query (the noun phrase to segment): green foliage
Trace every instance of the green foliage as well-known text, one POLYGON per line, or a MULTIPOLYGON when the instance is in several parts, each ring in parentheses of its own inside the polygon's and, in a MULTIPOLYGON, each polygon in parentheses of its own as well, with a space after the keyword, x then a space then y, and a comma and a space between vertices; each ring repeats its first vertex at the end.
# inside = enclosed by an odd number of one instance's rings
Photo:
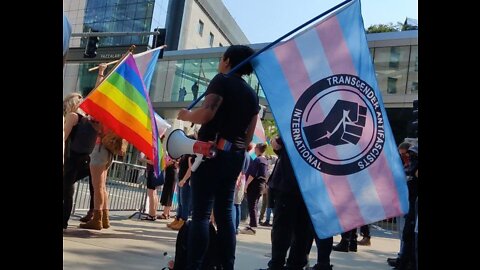
POLYGON ((396 32, 400 30, 398 24, 396 25, 392 24, 394 23, 390 23, 388 24, 375 24, 368 27, 366 31, 368 33, 373 33, 390 32, 396 32))
POLYGON ((268 147, 267 145, 266 155, 275 155, 269 141, 272 138, 278 135, 278 130, 275 123, 273 119, 264 119, 262 122, 263 128, 264 126, 265 134, 267 139, 268 147))

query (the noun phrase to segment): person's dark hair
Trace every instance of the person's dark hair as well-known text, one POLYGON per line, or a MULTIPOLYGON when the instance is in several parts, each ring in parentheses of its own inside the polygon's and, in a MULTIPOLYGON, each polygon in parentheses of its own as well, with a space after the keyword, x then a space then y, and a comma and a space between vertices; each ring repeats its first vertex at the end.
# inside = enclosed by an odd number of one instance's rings
POLYGON ((263 143, 257 143, 255 147, 256 148, 263 154, 266 150, 267 146, 267 144, 263 143))
MULTIPOLYGON (((254 54, 254 50, 251 48, 247 46, 243 45, 231 45, 225 52, 223 56, 223 60, 228 59, 232 69, 244 60, 254 54)), ((251 64, 250 63, 246 63, 235 72, 241 75, 248 75, 252 73, 253 72, 253 68, 251 64)))
POLYGON ((407 142, 403 142, 397 147, 400 149, 408 150, 410 148, 411 144, 407 142))

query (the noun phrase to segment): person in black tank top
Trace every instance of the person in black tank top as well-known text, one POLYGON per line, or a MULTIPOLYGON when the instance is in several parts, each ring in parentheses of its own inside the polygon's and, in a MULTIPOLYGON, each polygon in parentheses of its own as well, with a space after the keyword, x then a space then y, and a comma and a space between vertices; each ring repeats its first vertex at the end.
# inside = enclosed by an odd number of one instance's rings
POLYGON ((218 152, 215 158, 204 160, 191 177, 192 205, 192 221, 189 227, 187 254, 187 269, 200 269, 207 247, 209 235, 209 218, 213 208, 215 219, 218 229, 218 243, 223 269, 228 270, 234 269, 236 239, 235 228, 232 217, 232 212, 235 184, 243 163, 245 148, 251 142, 259 108, 258 97, 250 86, 242 79, 243 75, 251 74, 253 70, 252 66, 248 63, 239 68, 235 73, 227 77, 226 73, 255 52, 247 46, 233 45, 226 50, 220 61, 218 68, 219 73, 211 81, 206 91, 205 99, 201 107, 191 111, 182 108, 178 115, 178 119, 202 125, 198 133, 198 141, 213 141, 217 143, 218 152))
MULTIPOLYGON (((93 127, 88 118, 82 115, 78 110, 78 106, 83 99, 81 95, 77 93, 72 93, 66 97, 64 101, 65 119, 64 131, 66 136, 64 138, 66 147, 65 150, 63 188, 63 229, 67 228, 73 205, 74 186, 75 182, 87 176, 91 178, 89 167, 90 159, 89 155, 92 151, 95 144, 96 135, 96 131, 93 127)), ((93 197, 92 195, 91 208, 93 208, 93 197)))

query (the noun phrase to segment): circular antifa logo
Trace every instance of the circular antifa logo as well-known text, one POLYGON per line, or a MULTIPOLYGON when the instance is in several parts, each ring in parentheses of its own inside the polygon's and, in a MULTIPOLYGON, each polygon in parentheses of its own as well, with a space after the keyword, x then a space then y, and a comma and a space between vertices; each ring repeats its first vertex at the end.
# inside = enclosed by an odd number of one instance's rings
POLYGON ((294 144, 301 157, 312 167, 327 174, 334 175, 348 175, 361 171, 374 163, 381 153, 384 144, 385 136, 383 118, 378 99, 372 87, 356 76, 347 74, 337 74, 318 81, 309 87, 300 97, 294 107, 291 120, 291 133, 294 144))

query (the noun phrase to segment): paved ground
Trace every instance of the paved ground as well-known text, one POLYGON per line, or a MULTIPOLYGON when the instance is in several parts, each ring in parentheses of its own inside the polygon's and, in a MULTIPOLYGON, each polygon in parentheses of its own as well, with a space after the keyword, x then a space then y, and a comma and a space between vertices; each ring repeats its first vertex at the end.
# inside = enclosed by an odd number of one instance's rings
MULTIPOLYGON (((111 228, 99 231, 78 229, 78 216, 73 216, 68 229, 63 236, 63 259, 64 269, 72 270, 83 269, 111 269, 126 270, 137 269, 148 270, 152 269, 159 270, 167 264, 167 257, 162 255, 166 252, 173 257, 177 232, 166 227, 167 220, 147 221, 127 218, 133 212, 113 212, 111 219, 111 228)), ((331 260, 335 270, 391 270, 386 261, 386 257, 395 257, 399 247, 398 236, 374 226, 371 230, 372 234, 372 247, 359 246, 356 253, 351 253, 332 252, 331 260)), ((269 259, 270 249, 270 227, 260 227, 255 236, 247 235, 238 235, 236 255, 236 269, 244 270, 251 270, 266 266, 269 259)), ((310 258, 311 265, 315 264, 316 254, 316 249, 314 245, 310 258)), ((334 244, 338 243, 340 236, 334 236, 334 244)))

